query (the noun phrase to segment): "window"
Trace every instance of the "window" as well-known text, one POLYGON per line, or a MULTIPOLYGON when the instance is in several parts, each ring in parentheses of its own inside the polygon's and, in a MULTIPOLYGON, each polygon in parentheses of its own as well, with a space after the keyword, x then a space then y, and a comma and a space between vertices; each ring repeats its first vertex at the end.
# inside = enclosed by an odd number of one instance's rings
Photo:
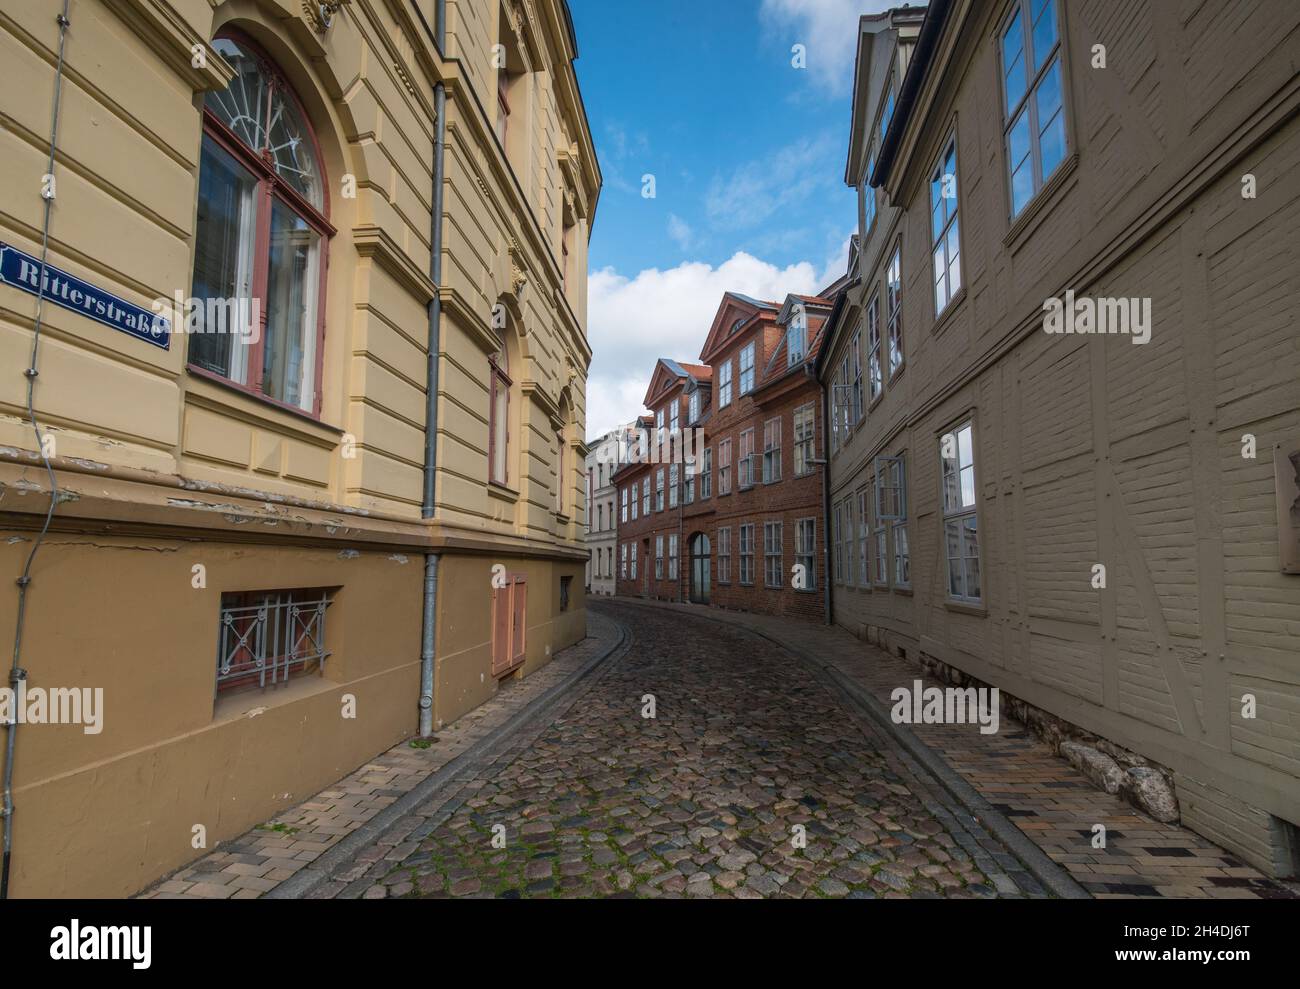
POLYGON ((794 472, 797 477, 811 472, 814 466, 812 462, 815 458, 815 407, 810 403, 796 409, 793 416, 794 436, 794 472))
POLYGON ((766 421, 764 425, 764 449, 762 465, 763 482, 767 484, 781 480, 781 431, 782 419, 778 417, 766 421))
POLYGON ((803 590, 814 590, 816 586, 816 518, 804 518, 796 521, 795 540, 795 564, 803 568, 803 590))
POLYGON ((323 356, 326 245, 333 232, 327 220, 326 182, 315 137, 293 90, 270 61, 247 41, 222 36, 212 45, 235 69, 236 78, 226 90, 209 92, 205 98, 191 296, 206 302, 191 318, 187 360, 191 367, 218 376, 277 403, 319 415, 321 400, 320 378, 323 356))
POLYGON ((954 135, 932 176, 931 188, 932 236, 932 253, 936 317, 943 312, 961 286, 957 185, 956 145, 954 135))
POLYGON ((796 303, 793 309, 789 327, 787 331, 787 345, 788 367, 792 367, 805 357, 807 345, 807 321, 806 312, 801 304, 796 303))
POLYGON ((907 504, 907 492, 905 458, 901 455, 896 457, 878 458, 876 471, 877 489, 876 507, 878 523, 882 525, 888 523, 893 539, 893 555, 892 580, 895 587, 910 587, 910 561, 908 541, 907 504))
POLYGON ((669 407, 669 429, 670 433, 676 433, 680 427, 679 415, 680 417, 680 399, 675 399, 669 407))
POLYGON ((565 454, 566 442, 562 432, 557 432, 556 493, 556 514, 564 516, 566 507, 564 492, 566 485, 566 462, 565 454))
POLYGON ((642 509, 641 514, 644 516, 649 516, 651 511, 651 486, 649 476, 642 481, 642 509))
POLYGON ((843 503, 838 503, 833 506, 832 518, 833 522, 833 565, 834 579, 836 583, 844 583, 843 542, 843 503))
POLYGON ((851 586, 855 583, 856 570, 854 560, 854 534, 856 530, 855 519, 855 499, 850 496, 843 499, 843 546, 842 550, 843 564, 843 580, 844 584, 851 586))
POLYGON ((655 508, 656 512, 663 512, 665 509, 665 472, 661 468, 656 475, 655 508))
POLYGON ((683 503, 687 505, 693 504, 695 500, 696 480, 696 466, 693 458, 686 462, 684 470, 683 495, 683 503))
POLYGON ((693 425, 697 423, 700 417, 700 408, 701 392, 697 389, 690 394, 688 410, 689 414, 689 424, 693 425))
POLYGON ((498 69, 497 78, 498 112, 496 124, 496 132, 502 147, 506 149, 509 130, 509 123, 510 109, 508 96, 510 83, 507 69, 503 66, 498 69))
POLYGON ((628 575, 628 544, 624 543, 620 549, 620 578, 626 579, 628 575))
POLYGON ((717 569, 717 579, 720 584, 729 584, 731 569, 731 527, 717 529, 716 535, 718 548, 717 569))
POLYGON ((729 358, 719 369, 719 408, 726 407, 732 402, 732 362, 729 358))
POLYGON ((660 581, 663 577, 663 562, 664 540, 662 535, 656 536, 655 551, 655 579, 660 581))
POLYGON ((509 396, 512 383, 509 375, 508 350, 504 329, 499 332, 497 352, 489 358, 490 395, 489 416, 489 446, 490 482, 505 485, 509 483, 509 396))
POLYGON ((743 395, 753 390, 754 384, 754 369, 755 345, 752 341, 742 349, 740 355, 740 372, 739 393, 743 395))
MULTIPOLYGON (((631 488, 631 518, 634 522, 638 517, 638 505, 639 501, 638 492, 638 484, 634 483, 631 488)), ((627 520, 625 515, 624 521, 627 520)))
POLYGON ((870 398, 873 402, 883 392, 883 374, 882 370, 879 301, 878 293, 873 293, 867 307, 868 343, 868 371, 870 398))
POLYGON ((1000 45, 1004 95, 1004 125, 1010 183, 1011 216, 1015 217, 1044 185, 1064 159, 1067 145, 1063 104, 1063 81, 1057 15, 1057 0, 1017 0, 1014 14, 1002 35, 1000 45))
POLYGON ((559 610, 563 612, 568 610, 570 598, 571 576, 561 576, 559 586, 560 599, 559 604, 559 610))
POLYGON ((847 443, 850 431, 856 423, 852 395, 852 364, 855 357, 847 351, 842 359, 839 378, 840 382, 839 396, 841 423, 841 443, 847 443))
POLYGON ((891 64, 889 71, 889 79, 887 83, 884 106, 882 110, 879 129, 880 140, 883 142, 894 113, 895 105, 895 78, 896 74, 895 65, 891 64))
POLYGON ((742 585, 752 585, 754 581, 754 524, 743 524, 739 527, 740 535, 740 571, 739 580, 742 585))
POLYGON ((887 307, 889 360, 889 375, 891 379, 904 363, 903 348, 903 332, 901 302, 901 244, 896 246, 888 266, 886 303, 887 307))
POLYGON ((863 223, 862 228, 864 239, 873 226, 876 216, 876 192, 869 182, 874 171, 875 159, 874 140, 873 146, 869 153, 865 175, 862 184, 863 208, 863 223))
POLYGON ((765 522, 764 529, 765 585, 769 588, 780 589, 783 585, 782 546, 783 523, 779 522, 765 522))
POLYGON ((668 501, 669 508, 674 508, 678 507, 680 487, 679 471, 680 465, 675 463, 669 466, 668 501))
POLYGON ((624 488, 621 493, 621 522, 626 523, 629 519, 629 493, 628 489, 624 488))
POLYGON ((851 409, 852 421, 854 425, 862 419, 864 409, 861 352, 861 336, 860 331, 854 333, 851 342, 852 375, 851 398, 851 409))
POLYGON ((219 694, 244 688, 273 686, 301 676, 321 672, 329 653, 325 646, 325 616, 333 595, 329 589, 288 590, 224 593, 220 598, 219 639, 216 673, 216 689, 219 694))
POLYGON ((675 581, 678 577, 678 537, 675 533, 669 535, 668 542, 668 578, 675 581))
POLYGON ((955 600, 977 602, 981 601, 981 585, 976 506, 976 484, 973 442, 973 424, 969 420, 941 438, 940 449, 942 468, 944 535, 949 579, 949 596, 955 600))
POLYGON ((710 498, 712 494, 712 448, 705 448, 703 452, 703 466, 700 475, 700 497, 702 501, 710 498))
POLYGON ((638 546, 634 541, 630 548, 630 577, 633 581, 637 579, 637 556, 638 546))
POLYGON ((718 447, 719 455, 719 496, 728 495, 731 491, 731 439, 721 440, 718 447))
POLYGON ((857 491, 857 522, 858 582, 861 587, 869 587, 871 582, 869 559, 870 528, 868 510, 868 491, 864 488, 857 491))
POLYGON ((874 584, 881 586, 888 586, 888 532, 885 521, 881 517, 879 478, 877 473, 873 472, 871 484, 876 491, 873 536, 875 563, 873 578, 874 584))
POLYGON ((656 413, 656 444, 662 448, 665 437, 665 409, 659 409, 656 413))
POLYGON ((755 434, 754 428, 741 431, 739 441, 738 480, 738 488, 743 490, 752 487, 754 482, 753 461, 755 434))

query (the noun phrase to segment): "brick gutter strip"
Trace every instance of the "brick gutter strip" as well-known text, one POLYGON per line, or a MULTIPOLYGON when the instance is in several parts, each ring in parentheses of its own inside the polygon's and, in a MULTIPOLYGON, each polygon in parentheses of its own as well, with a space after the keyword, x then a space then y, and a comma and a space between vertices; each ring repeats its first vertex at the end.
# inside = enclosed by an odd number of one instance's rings
MULTIPOLYGON (((835 690, 897 740, 925 771, 1021 862, 1027 872, 1041 883, 1053 896, 1063 899, 1093 899, 1092 895, 1046 854, 1008 818, 994 807, 939 755, 918 737, 908 726, 895 724, 881 703, 865 689, 831 666, 804 650, 741 621, 700 610, 690 610, 692 615, 745 630, 770 642, 792 655, 816 674, 825 685, 835 690)), ((621 603, 663 608, 665 606, 624 598, 616 598, 621 603)), ((672 606, 663 610, 680 610, 672 606)))
POLYGON ((626 626, 606 616, 618 631, 618 638, 606 649, 594 656, 565 679, 531 701, 518 713, 430 775, 401 797, 335 844, 312 863, 265 894, 262 899, 303 899, 333 879, 336 870, 351 863, 362 849, 374 843, 401 820, 463 774, 469 777, 490 764, 524 731, 553 712, 556 702, 611 658, 621 657, 630 647, 630 634, 626 626))

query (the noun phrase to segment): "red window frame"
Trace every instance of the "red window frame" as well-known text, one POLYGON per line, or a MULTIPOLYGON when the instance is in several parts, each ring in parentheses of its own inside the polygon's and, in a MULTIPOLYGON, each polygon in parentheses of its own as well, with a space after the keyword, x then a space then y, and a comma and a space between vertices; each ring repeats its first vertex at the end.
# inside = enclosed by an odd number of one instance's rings
POLYGON ((327 220, 330 209, 329 185, 320 146, 308 115, 294 89, 272 58, 243 32, 225 28, 215 38, 232 40, 260 62, 271 83, 267 90, 268 109, 275 92, 281 91, 296 107, 304 123, 320 173, 322 208, 318 210, 277 173, 269 149, 251 149, 205 105, 203 109, 203 132, 252 174, 257 183, 254 253, 253 296, 259 301, 260 321, 258 340, 248 352, 247 384, 186 361, 189 373, 223 383, 278 407, 319 420, 322 406, 326 295, 329 243, 337 230, 327 220), (321 237, 312 404, 310 410, 270 396, 262 391, 268 311, 266 297, 269 273, 271 214, 275 198, 299 215, 321 237))

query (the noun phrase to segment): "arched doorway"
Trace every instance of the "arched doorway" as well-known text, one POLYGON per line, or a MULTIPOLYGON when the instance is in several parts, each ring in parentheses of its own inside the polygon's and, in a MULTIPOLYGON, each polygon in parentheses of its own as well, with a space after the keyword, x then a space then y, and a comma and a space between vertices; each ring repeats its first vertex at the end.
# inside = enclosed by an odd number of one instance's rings
POLYGON ((691 537, 689 545, 690 549, 690 578, 689 599, 692 603, 708 605, 710 600, 710 541, 705 533, 697 533, 691 537))

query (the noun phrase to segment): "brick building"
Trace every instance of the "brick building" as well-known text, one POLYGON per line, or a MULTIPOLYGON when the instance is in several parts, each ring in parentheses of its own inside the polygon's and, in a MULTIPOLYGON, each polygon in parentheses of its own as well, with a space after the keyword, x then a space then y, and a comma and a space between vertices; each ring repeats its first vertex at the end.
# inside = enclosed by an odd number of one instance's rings
POLYGON ((652 414, 646 462, 628 464, 614 476, 619 492, 619 594, 674 600, 817 620, 824 619, 825 562, 822 469, 816 455, 823 416, 820 386, 810 372, 832 302, 824 297, 789 296, 782 305, 727 292, 709 330, 698 365, 661 360, 656 367, 645 401, 652 414))
POLYGON ((861 19, 847 181, 860 192, 859 241, 844 309, 828 329, 819 374, 836 401, 828 453, 835 554, 833 621, 954 679, 976 678, 1035 710, 1034 721, 1098 749, 1125 749, 1122 792, 1162 786, 1181 821, 1271 875, 1295 874, 1300 837, 1300 668, 1295 647, 1300 610, 1300 480, 1300 365, 1295 326, 1296 221, 1300 213, 1300 10, 1293 4, 1171 6, 1123 0, 1101 5, 1045 0, 935 0, 926 12, 905 8, 861 19), (1057 333, 1044 316, 1062 297, 1102 306, 1145 303, 1142 334, 1057 333))

